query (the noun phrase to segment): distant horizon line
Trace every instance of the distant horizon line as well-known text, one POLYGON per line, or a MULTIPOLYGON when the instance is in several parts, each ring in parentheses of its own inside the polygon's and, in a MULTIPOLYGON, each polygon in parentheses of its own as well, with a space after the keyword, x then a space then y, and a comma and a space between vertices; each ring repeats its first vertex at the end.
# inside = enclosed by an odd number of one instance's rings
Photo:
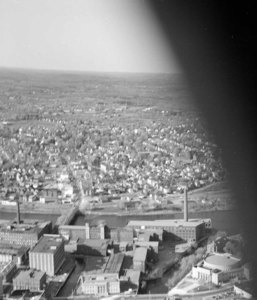
POLYGON ((183 73, 182 71, 166 72, 142 72, 120 71, 107 71, 87 70, 77 70, 57 69, 46 69, 34 68, 16 67, 12 67, 0 66, 0 70, 8 70, 13 71, 18 70, 16 71, 39 72, 51 73, 49 72, 58 73, 85 73, 112 74, 123 74, 138 75, 142 74, 143 75, 174 75, 179 74, 177 75, 182 75, 183 73))

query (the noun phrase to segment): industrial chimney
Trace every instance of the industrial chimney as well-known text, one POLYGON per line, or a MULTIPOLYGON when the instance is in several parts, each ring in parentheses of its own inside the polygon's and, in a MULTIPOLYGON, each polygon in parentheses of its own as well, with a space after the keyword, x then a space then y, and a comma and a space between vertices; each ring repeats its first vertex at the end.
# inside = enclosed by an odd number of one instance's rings
POLYGON ((187 187, 185 187, 184 192, 184 221, 187 222, 188 220, 188 194, 187 187))
POLYGON ((20 224, 20 211, 19 200, 17 197, 16 201, 17 205, 17 224, 20 224))

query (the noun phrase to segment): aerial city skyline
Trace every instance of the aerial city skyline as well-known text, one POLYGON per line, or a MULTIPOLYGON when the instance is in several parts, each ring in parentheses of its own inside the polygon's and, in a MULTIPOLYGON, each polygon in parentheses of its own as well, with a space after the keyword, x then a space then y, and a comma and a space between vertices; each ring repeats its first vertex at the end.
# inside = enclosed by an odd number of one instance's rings
POLYGON ((225 79, 212 80, 224 63, 216 63, 210 69, 214 92, 209 89, 206 66, 210 66, 212 48, 209 19, 203 22, 196 18, 195 28, 184 8, 199 13, 194 4, 181 4, 183 8, 169 11, 177 21, 170 19, 162 24, 161 17, 167 18, 170 14, 164 9, 169 1, 125 0, 0 0, 0 274, 0 300, 61 300, 65 299, 122 300, 128 299, 163 300, 206 300, 221 299, 240 300, 253 298, 254 271, 248 237, 255 231, 247 215, 242 213, 242 197, 250 185, 242 181, 235 187, 233 178, 242 178, 241 165, 251 156, 232 160, 239 155, 235 145, 236 127, 231 130, 233 110, 225 101, 220 107, 218 99, 224 99, 230 94, 224 93, 216 100, 215 92, 220 90, 225 79), (210 125, 213 118, 219 123, 215 132, 210 125), (208 40, 206 55, 202 42, 208 40), (236 162, 235 173, 231 166, 230 161, 236 162), (178 27, 164 26, 170 21, 178 27), (174 53, 184 60, 182 66, 174 53), (246 221, 250 224, 250 230, 245 230, 246 221), (171 45, 170 40, 176 40, 179 44, 171 45), (191 24, 183 34, 183 26, 191 24), (159 13, 149 8, 156 8, 161 7, 159 13), (201 61, 194 60, 198 52, 201 61), (209 110, 217 114, 208 115, 209 110), (167 36, 173 32, 172 39, 167 36), (190 70, 191 63, 196 65, 190 70))

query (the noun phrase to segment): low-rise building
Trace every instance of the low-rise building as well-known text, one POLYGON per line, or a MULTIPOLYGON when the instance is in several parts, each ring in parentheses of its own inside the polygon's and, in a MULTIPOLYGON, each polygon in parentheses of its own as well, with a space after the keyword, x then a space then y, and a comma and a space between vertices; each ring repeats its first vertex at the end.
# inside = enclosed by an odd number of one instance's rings
POLYGON ((81 286, 81 288, 82 294, 87 295, 96 295, 103 296, 115 294, 119 294, 120 292, 120 281, 117 273, 113 274, 112 273, 96 274, 86 274, 85 272, 80 275, 79 281, 81 286))
POLYGON ((121 270, 123 263, 125 255, 122 253, 118 253, 116 254, 112 254, 109 259, 105 269, 104 272, 105 273, 109 273, 121 275, 121 270))
POLYGON ((120 277, 120 282, 121 292, 127 293, 125 292, 133 291, 134 294, 137 294, 139 289, 140 284, 141 272, 137 270, 129 269, 128 268, 125 272, 124 276, 120 277))
POLYGON ((85 240, 79 239, 77 243, 77 249, 76 253, 90 256, 106 256, 109 254, 109 250, 112 248, 111 245, 111 241, 107 239, 103 240, 85 240))
POLYGON ((79 239, 86 239, 86 227, 82 225, 60 225, 58 229, 58 233, 66 240, 71 240, 75 241, 79 239))
POLYGON ((128 243, 126 242, 120 242, 119 245, 119 251, 122 252, 126 252, 128 249, 128 243))
POLYGON ((41 202, 47 203, 50 202, 57 202, 60 196, 61 196, 61 192, 56 184, 47 184, 42 191, 41 197, 40 197, 41 202))
POLYGON ((148 231, 149 232, 145 231, 143 232, 139 232, 138 234, 138 238, 137 236, 138 241, 143 242, 148 242, 150 241, 151 233, 148 231))
POLYGON ((41 271, 33 270, 29 269, 31 270, 21 270, 18 274, 13 280, 13 289, 16 290, 24 290, 37 291, 41 291, 45 288, 46 280, 46 273, 41 271))
POLYGON ((28 256, 29 249, 31 249, 27 246, 22 246, 14 244, 13 245, 7 244, 1 244, 0 253, 0 262, 5 262, 14 261, 17 265, 21 265, 25 260, 28 256))
POLYGON ((62 235, 65 240, 73 240, 82 239, 93 240, 106 239, 107 237, 108 228, 105 223, 105 222, 100 220, 99 222, 90 224, 89 223, 85 223, 85 225, 63 225, 59 226, 58 231, 60 235, 62 235))
POLYGON ((159 242, 151 241, 147 242, 141 241, 135 241, 135 243, 134 244, 136 248, 139 247, 143 247, 150 250, 153 250, 155 254, 158 254, 159 250, 159 242))

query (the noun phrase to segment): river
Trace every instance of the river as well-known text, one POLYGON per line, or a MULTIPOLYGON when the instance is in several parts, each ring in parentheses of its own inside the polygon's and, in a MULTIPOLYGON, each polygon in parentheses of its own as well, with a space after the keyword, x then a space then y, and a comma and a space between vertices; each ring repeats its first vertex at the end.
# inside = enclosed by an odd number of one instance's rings
MULTIPOLYGON (((53 226, 56 222, 56 221, 60 215, 58 214, 52 214, 28 213, 21 213, 21 219, 30 219, 37 220, 52 221, 53 226)), ((14 220, 16 217, 16 212, 12 212, 0 211, 0 220, 14 220)))
MULTIPOLYGON (((92 214, 84 216, 85 215, 77 215, 71 224, 74 225, 82 225, 86 222, 92 223, 98 220, 105 220, 108 226, 112 228, 119 227, 125 227, 129 220, 137 220, 141 219, 145 220, 166 219, 179 219, 183 218, 183 213, 176 213, 174 214, 150 215, 135 215, 137 216, 129 215, 122 216, 114 215, 96 215, 92 214)), ((242 231, 242 225, 237 211, 233 210, 229 210, 225 211, 217 211, 201 212, 189 213, 189 218, 211 218, 213 227, 218 230, 222 230, 227 231, 228 234, 235 234, 242 231)), ((36 219, 50 221, 54 224, 60 215, 44 214, 34 213, 21 213, 21 219, 36 219)), ((0 212, 0 220, 11 220, 16 218, 16 212, 0 212)))

